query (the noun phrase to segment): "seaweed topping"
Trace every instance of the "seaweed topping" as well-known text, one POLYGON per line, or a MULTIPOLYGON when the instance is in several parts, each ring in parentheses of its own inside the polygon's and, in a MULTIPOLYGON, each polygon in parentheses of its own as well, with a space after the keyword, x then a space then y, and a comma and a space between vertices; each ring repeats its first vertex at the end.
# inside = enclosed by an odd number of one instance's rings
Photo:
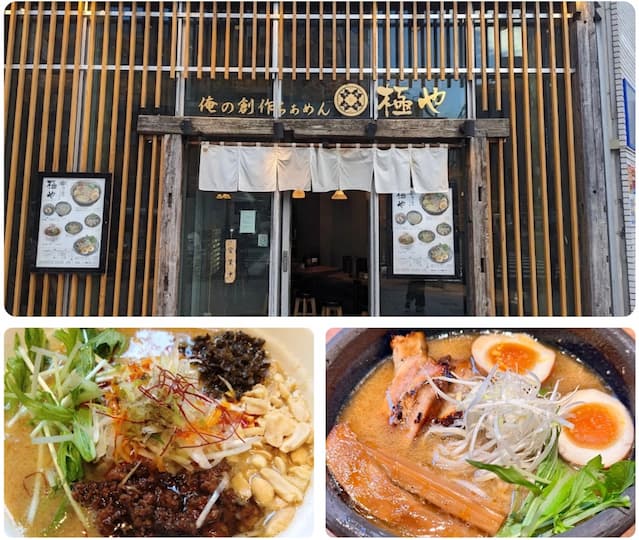
POLYGON ((207 335, 195 337, 192 344, 180 347, 181 352, 188 358, 198 364, 201 380, 206 394, 218 397, 228 391, 231 386, 237 400, 255 385, 262 382, 265 377, 270 364, 264 346, 265 341, 260 338, 254 338, 240 331, 227 331, 222 334, 214 337, 207 335))

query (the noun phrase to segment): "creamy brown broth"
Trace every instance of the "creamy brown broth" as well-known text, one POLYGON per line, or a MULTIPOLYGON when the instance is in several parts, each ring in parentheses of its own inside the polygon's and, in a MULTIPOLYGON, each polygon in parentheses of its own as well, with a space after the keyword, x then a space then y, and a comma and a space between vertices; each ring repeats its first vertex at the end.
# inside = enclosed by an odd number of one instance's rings
MULTIPOLYGON (((386 449, 421 466, 433 468, 434 453, 441 441, 440 437, 422 431, 413 441, 409 441, 403 434, 398 434, 397 428, 388 423, 388 407, 385 400, 386 391, 393 377, 393 364, 391 358, 387 358, 376 367, 356 389, 341 412, 337 421, 347 423, 360 441, 381 449, 386 449)), ((556 349, 556 360, 550 376, 544 383, 544 388, 550 388, 559 380, 559 390, 563 395, 577 388, 595 388, 606 392, 610 392, 599 377, 585 365, 574 358, 556 349)), ((472 343, 477 336, 472 334, 462 335, 428 340, 429 356, 436 359, 449 355, 452 359, 451 366, 467 365, 470 359, 472 343)), ((511 486, 498 480, 493 480, 481 483, 481 488, 491 497, 496 505, 508 512, 512 493, 511 486)), ((446 471, 448 478, 471 481, 471 473, 454 473, 446 471)))

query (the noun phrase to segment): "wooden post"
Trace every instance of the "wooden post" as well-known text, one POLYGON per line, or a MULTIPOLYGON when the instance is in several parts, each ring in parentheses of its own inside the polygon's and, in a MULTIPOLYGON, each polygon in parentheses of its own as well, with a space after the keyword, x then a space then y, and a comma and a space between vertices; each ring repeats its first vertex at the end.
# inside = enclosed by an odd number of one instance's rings
POLYGON ((178 301, 182 212, 183 145, 181 135, 164 135, 162 142, 162 150, 164 157, 160 174, 160 181, 163 185, 161 206, 163 213, 163 219, 160 226, 158 243, 163 247, 158 270, 158 286, 155 291, 156 299, 156 315, 165 316, 176 316, 178 312, 178 301))
POLYGON ((490 205, 488 199, 489 193, 487 168, 489 147, 487 137, 472 137, 469 142, 468 163, 468 188, 467 235, 469 264, 465 266, 468 270, 467 285, 470 313, 475 316, 495 316, 494 300, 495 296, 493 277, 493 239, 490 233, 489 222, 492 218, 489 212, 490 205))
POLYGON ((610 256, 608 230, 605 225, 608 221, 606 198, 606 180, 604 164, 603 130, 595 20, 595 3, 579 2, 580 13, 576 14, 572 27, 573 37, 572 42, 574 63, 576 70, 574 76, 575 106, 575 160, 577 167, 577 193, 580 236, 579 234, 582 274, 582 289, 583 313, 587 315, 608 316, 612 314, 612 288, 609 261, 610 256))

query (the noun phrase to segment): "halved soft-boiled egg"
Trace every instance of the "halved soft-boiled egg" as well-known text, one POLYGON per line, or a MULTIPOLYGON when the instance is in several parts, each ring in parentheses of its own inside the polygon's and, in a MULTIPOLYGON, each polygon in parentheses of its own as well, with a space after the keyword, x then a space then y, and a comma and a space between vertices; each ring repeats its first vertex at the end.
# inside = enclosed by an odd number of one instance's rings
POLYGON ((569 403, 574 403, 565 416, 566 420, 573 424, 573 428, 563 427, 558 440, 558 446, 560 454, 566 460, 578 465, 584 465, 596 455, 601 454, 603 465, 608 467, 616 462, 623 460, 629 453, 633 445, 634 433, 633 421, 626 407, 616 398, 598 390, 592 389, 576 391, 572 396, 569 403))
POLYGON ((487 374, 496 365, 498 370, 515 372, 521 374, 531 372, 543 382, 549 376, 555 361, 555 351, 541 344, 530 336, 522 333, 513 334, 490 334, 482 335, 473 341, 471 351, 475 363, 480 370, 487 374))

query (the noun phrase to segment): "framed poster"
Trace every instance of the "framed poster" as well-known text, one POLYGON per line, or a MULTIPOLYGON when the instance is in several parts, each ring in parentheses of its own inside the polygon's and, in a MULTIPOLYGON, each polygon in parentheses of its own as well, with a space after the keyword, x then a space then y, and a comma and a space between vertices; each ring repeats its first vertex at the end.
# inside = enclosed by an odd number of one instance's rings
POLYGON ((456 276, 455 245, 453 200, 453 191, 451 187, 447 192, 435 193, 419 193, 393 194, 392 201, 393 247, 393 275, 429 276, 433 277, 456 276))
POLYGON ((108 237, 109 210, 111 187, 111 174, 77 173, 44 173, 38 173, 30 202, 30 209, 32 266, 31 270, 35 272, 83 272, 100 273, 105 272, 108 237))

